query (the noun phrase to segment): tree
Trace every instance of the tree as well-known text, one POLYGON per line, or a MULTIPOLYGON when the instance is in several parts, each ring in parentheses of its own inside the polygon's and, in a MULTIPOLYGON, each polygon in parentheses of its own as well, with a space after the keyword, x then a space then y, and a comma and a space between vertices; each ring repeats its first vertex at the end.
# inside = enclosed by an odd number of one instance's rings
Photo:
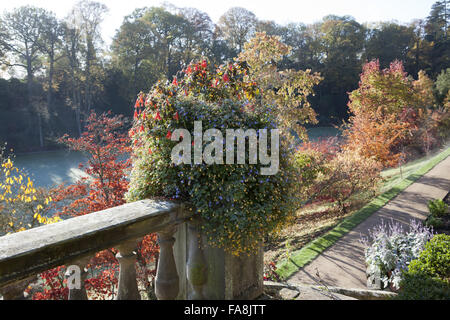
POLYGON ((450 55, 448 54, 450 50, 450 41, 448 37, 448 31, 450 24, 450 18, 448 2, 447 0, 439 1, 435 2, 431 8, 430 15, 426 18, 425 30, 427 34, 426 38, 432 45, 432 49, 430 53, 431 69, 431 73, 434 78, 441 70, 450 67, 450 55))
MULTIPOLYGON (((84 215, 124 204, 124 195, 128 188, 127 174, 131 164, 128 156, 130 151, 130 140, 123 130, 124 122, 122 116, 112 116, 108 114, 98 115, 92 112, 86 121, 86 128, 81 137, 77 139, 64 136, 59 140, 74 150, 83 152, 88 158, 86 165, 80 165, 90 178, 83 178, 76 183, 68 186, 62 185, 52 190, 53 200, 53 209, 61 216, 66 216, 70 217, 84 215)), ((119 266, 115 257, 116 250, 112 248, 98 253, 90 261, 88 266, 91 270, 98 269, 98 274, 86 280, 86 286, 96 298, 100 295, 112 296, 117 282, 116 272, 119 266), (105 264, 108 264, 108 270, 104 270, 105 264)), ((34 299, 66 299, 68 290, 62 283, 62 274, 64 269, 62 266, 40 274, 47 287, 43 292, 35 294, 34 299)), ((154 234, 145 237, 139 245, 138 256, 138 274, 146 285, 150 285, 147 277, 155 275, 155 270, 149 270, 148 265, 153 262, 158 251, 154 234)))
POLYGON ((159 78, 171 79, 181 68, 180 49, 182 48, 182 44, 186 39, 184 29, 186 25, 186 21, 183 16, 173 14, 162 8, 154 7, 147 11, 143 18, 144 21, 150 26, 150 30, 154 39, 153 47, 155 48, 155 60, 159 76, 159 78))
POLYGON ((448 29, 450 26, 449 22, 450 16, 448 2, 447 0, 438 1, 433 4, 429 15, 426 20, 426 24, 425 29, 427 33, 429 40, 434 41, 439 41, 443 39, 447 39, 448 35, 448 29))
POLYGON ((219 19, 217 26, 219 33, 223 39, 225 39, 229 45, 239 53, 244 49, 244 44, 254 35, 257 21, 256 16, 251 12, 244 8, 238 7, 233 7, 223 14, 219 19))
POLYGON ((74 5, 69 14, 64 20, 62 25, 63 31, 63 45, 65 56, 59 67, 60 71, 67 82, 69 88, 67 88, 69 106, 75 110, 75 114, 78 131, 81 136, 83 125, 83 117, 87 118, 94 104, 94 98, 100 95, 103 90, 103 82, 105 75, 104 68, 102 62, 101 47, 103 43, 101 37, 99 28, 104 16, 108 9, 105 5, 99 3, 86 0, 82 0, 74 5))
POLYGON ((407 54, 410 49, 414 39, 413 26, 405 26, 392 22, 382 22, 375 26, 375 28, 369 30, 368 40, 365 47, 365 54, 366 60, 370 61, 374 59, 379 59, 381 68, 385 68, 389 66, 390 62, 397 60, 405 62, 407 57, 407 54))
POLYGON ((400 115, 406 108, 414 105, 414 99, 412 86, 404 71, 402 64, 397 61, 391 64, 389 69, 380 70, 379 60, 375 60, 364 65, 358 89, 352 91, 349 95, 350 101, 348 105, 351 114, 344 135, 348 139, 344 148, 353 149, 358 148, 363 156, 373 157, 384 166, 393 166, 397 164, 401 156, 400 151, 396 148, 409 131, 410 127, 409 122, 400 120, 400 115))
POLYGON ((76 123, 79 136, 82 134, 82 120, 81 116, 83 111, 81 94, 82 88, 82 74, 80 56, 81 48, 83 45, 81 41, 81 30, 68 21, 64 21, 62 25, 63 33, 63 46, 64 56, 60 63, 61 78, 67 78, 66 95, 69 106, 73 108, 75 112, 76 123))
POLYGON ((0 50, 5 53, 1 63, 9 67, 17 67, 22 68, 26 72, 27 84, 27 94, 28 104, 35 113, 37 117, 39 142, 41 149, 44 145, 44 140, 42 128, 42 111, 38 104, 33 101, 34 79, 36 72, 41 69, 42 63, 39 43, 41 36, 42 28, 41 17, 46 12, 42 9, 30 6, 24 6, 13 10, 14 11, 5 13, 1 19, 1 23, 3 31, 2 38, 0 38, 0 50))
POLYGON ((445 69, 441 71, 441 72, 438 76, 435 83, 438 99, 438 101, 442 104, 445 98, 448 94, 450 91, 450 68, 445 69))
POLYGON ((347 92, 356 88, 361 65, 360 57, 363 50, 366 29, 351 17, 347 16, 340 17, 331 15, 323 18, 320 28, 320 56, 321 68, 316 71, 320 71, 325 80, 319 86, 318 91, 320 98, 320 105, 319 114, 324 113, 331 117, 343 118, 345 115, 343 107, 347 101, 347 92))
POLYGON ((211 45, 213 37, 214 28, 214 24, 208 14, 197 9, 193 8, 180 8, 180 14, 186 19, 184 30, 186 42, 182 49, 183 57, 182 59, 185 65, 195 59, 199 59, 203 56, 209 55, 211 50, 211 45))
POLYGON ((314 94, 313 87, 319 83, 322 79, 318 73, 311 73, 311 70, 301 71, 296 71, 291 69, 285 70, 279 70, 277 66, 277 62, 281 61, 285 55, 289 55, 291 48, 280 41, 280 37, 270 36, 264 33, 256 33, 255 37, 244 45, 244 51, 239 54, 238 60, 246 63, 249 67, 249 79, 255 83, 261 90, 262 99, 259 112, 273 112, 280 130, 287 138, 289 132, 294 131, 299 138, 307 140, 306 129, 301 125, 316 122, 315 111, 311 108, 307 97, 314 94))
POLYGON ((421 70, 431 71, 431 67, 432 63, 429 59, 433 45, 433 44, 425 40, 426 31, 425 30, 425 21, 420 19, 416 19, 411 23, 411 27, 413 31, 413 37, 411 46, 407 53, 406 65, 405 63, 406 68, 410 74, 417 74, 421 70))
POLYGON ((143 17, 148 9, 143 7, 142 9, 137 9, 130 15, 125 17, 123 22, 116 34, 113 40, 112 47, 112 62, 115 67, 122 72, 125 77, 129 80, 130 85, 126 86, 124 94, 129 101, 130 105, 135 99, 135 94, 149 84, 155 82, 158 78, 159 74, 155 70, 155 66, 153 60, 156 56, 156 48, 154 48, 155 41, 155 37, 152 33, 150 24, 145 21, 143 17))
POLYGON ((47 75, 47 109, 50 110, 52 105, 53 93, 54 68, 55 62, 63 57, 62 46, 62 41, 63 29, 61 24, 53 13, 45 11, 41 16, 42 30, 41 38, 39 40, 38 45, 40 50, 43 54, 47 55, 47 62, 48 66, 47 75))
POLYGON ((123 195, 127 189, 126 173, 129 167, 130 163, 128 159, 120 159, 127 155, 130 150, 128 137, 119 131, 123 125, 123 121, 121 116, 110 117, 106 114, 99 116, 92 112, 86 122, 86 130, 79 139, 70 138, 66 135, 60 140, 73 150, 82 152, 88 156, 88 162, 85 171, 90 178, 81 178, 79 182, 66 188, 62 187, 55 201, 61 201, 70 195, 71 198, 80 197, 69 205, 61 207, 60 214, 74 216, 84 215, 93 212, 120 205, 124 203, 123 195))
POLYGON ((83 72, 85 77, 85 98, 86 111, 89 113, 92 107, 92 102, 94 90, 93 85, 93 74, 100 71, 99 68, 94 68, 99 65, 98 59, 99 47, 102 43, 102 39, 100 33, 100 25, 103 20, 103 18, 108 9, 105 5, 97 2, 86 0, 81 0, 73 6, 70 16, 72 27, 77 27, 80 31, 81 39, 83 42, 83 58, 84 68, 83 72))
POLYGON ((406 74, 402 62, 394 61, 389 68, 380 70, 380 63, 376 60, 364 65, 359 87, 348 95, 350 100, 348 106, 351 113, 344 135, 348 139, 344 148, 351 149, 359 148, 360 152, 367 157, 373 157, 385 166, 396 166, 402 157, 407 156, 407 152, 424 152, 428 153, 431 148, 441 143, 439 135, 440 127, 446 125, 445 120, 448 116, 446 112, 435 109, 436 102, 433 93, 433 81, 421 70, 418 75, 418 80, 414 80, 406 74))

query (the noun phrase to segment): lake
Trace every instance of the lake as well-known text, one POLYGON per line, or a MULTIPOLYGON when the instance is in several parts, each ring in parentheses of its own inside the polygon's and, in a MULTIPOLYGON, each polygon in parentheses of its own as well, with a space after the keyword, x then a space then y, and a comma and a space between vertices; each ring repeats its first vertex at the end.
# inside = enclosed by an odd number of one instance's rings
MULTIPOLYGON (((25 169, 25 172, 33 178, 36 186, 49 187, 63 183, 73 183, 81 177, 86 175, 82 170, 78 168, 78 164, 86 162, 86 157, 82 154, 83 153, 65 150, 63 151, 55 151, 36 153, 22 154, 16 156, 15 163, 18 168, 25 169)), ((336 136, 340 131, 332 127, 316 127, 308 129, 308 133, 311 140, 315 140, 322 137, 336 136)))
POLYGON ((24 170, 33 179, 36 186, 47 187, 64 183, 73 183, 81 177, 86 175, 82 170, 78 168, 78 164, 86 162, 86 157, 82 154, 83 153, 65 150, 66 151, 53 151, 36 153, 22 154, 17 155, 14 162, 17 167, 24 170))

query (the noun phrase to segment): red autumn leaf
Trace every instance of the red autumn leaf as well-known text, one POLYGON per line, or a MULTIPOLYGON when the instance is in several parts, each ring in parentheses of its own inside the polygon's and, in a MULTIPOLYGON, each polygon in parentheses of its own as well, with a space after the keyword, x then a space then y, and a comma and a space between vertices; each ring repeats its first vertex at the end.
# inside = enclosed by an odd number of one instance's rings
POLYGON ((169 130, 166 136, 167 139, 170 139, 172 134, 170 130, 169 130))
POLYGON ((179 119, 179 115, 177 111, 174 116, 174 119, 178 121, 179 119))
POLYGON ((205 68, 207 67, 207 63, 206 60, 203 60, 201 65, 204 69, 205 68))
POLYGON ((159 112, 157 112, 154 118, 156 120, 161 120, 161 117, 159 112))
MULTIPOLYGON (((71 216, 79 216, 117 206, 125 203, 124 195, 128 188, 127 172, 131 165, 130 159, 124 160, 130 151, 130 140, 123 131, 124 123, 122 117, 104 115, 98 116, 92 113, 86 121, 86 134, 77 139, 66 137, 59 139, 73 150, 81 151, 87 155, 87 162, 83 168, 90 178, 71 185, 62 185, 52 190, 52 197, 55 211, 60 215, 71 216)), ((116 276, 119 266, 115 257, 117 251, 111 248, 98 253, 91 259, 89 269, 94 270, 109 265, 108 269, 90 278, 85 281, 86 288, 96 296, 103 294, 111 296, 117 286, 118 279, 116 276)), ((58 267, 40 273, 43 283, 44 291, 35 293, 32 299, 59 300, 67 300, 69 289, 64 284, 64 267, 58 267)), ((139 263, 145 267, 137 276, 140 281, 146 281, 155 276, 156 270, 147 267, 154 260, 158 250, 154 234, 145 237, 138 246, 137 256, 139 263)), ((139 128, 135 127, 127 133, 132 137, 139 128)))
POLYGON ((228 82, 229 80, 228 74, 226 72, 223 76, 222 80, 225 82, 228 82))
POLYGON ((176 86, 178 85, 177 79, 178 78, 174 77, 172 84, 176 86))

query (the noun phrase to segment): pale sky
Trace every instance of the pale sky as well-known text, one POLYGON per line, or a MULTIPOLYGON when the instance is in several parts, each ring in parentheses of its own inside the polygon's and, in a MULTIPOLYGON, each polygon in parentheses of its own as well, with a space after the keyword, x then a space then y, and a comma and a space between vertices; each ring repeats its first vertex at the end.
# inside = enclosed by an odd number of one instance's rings
MULTIPOLYGON (((414 19, 422 19, 427 17, 433 4, 436 0, 326 0, 222 0, 172 0, 168 2, 178 7, 194 7, 209 14, 213 22, 217 22, 220 16, 230 8, 236 6, 243 7, 251 11, 261 20, 272 20, 280 24, 295 22, 312 23, 318 21, 323 17, 329 14, 353 16, 359 23, 396 20, 401 23, 410 22, 414 19)), ((124 16, 128 15, 133 12, 135 8, 158 6, 162 4, 162 0, 96 0, 105 4, 109 8, 109 12, 102 25, 102 33, 104 40, 108 44, 121 24, 124 16)), ((64 17, 72 6, 78 0, 0 0, 0 12, 24 5, 32 5, 51 10, 60 18, 64 17)))

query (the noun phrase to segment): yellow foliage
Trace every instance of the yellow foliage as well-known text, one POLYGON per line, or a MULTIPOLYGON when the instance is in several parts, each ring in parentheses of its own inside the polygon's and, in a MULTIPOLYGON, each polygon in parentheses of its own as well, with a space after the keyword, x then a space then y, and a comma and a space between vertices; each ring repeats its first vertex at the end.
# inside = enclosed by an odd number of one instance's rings
POLYGON ((4 171, 0 172, 0 233, 8 233, 22 231, 38 225, 54 223, 62 220, 58 217, 49 218, 45 216, 45 212, 53 200, 41 190, 36 189, 32 179, 15 167, 13 162, 8 158, 0 164, 4 171))

